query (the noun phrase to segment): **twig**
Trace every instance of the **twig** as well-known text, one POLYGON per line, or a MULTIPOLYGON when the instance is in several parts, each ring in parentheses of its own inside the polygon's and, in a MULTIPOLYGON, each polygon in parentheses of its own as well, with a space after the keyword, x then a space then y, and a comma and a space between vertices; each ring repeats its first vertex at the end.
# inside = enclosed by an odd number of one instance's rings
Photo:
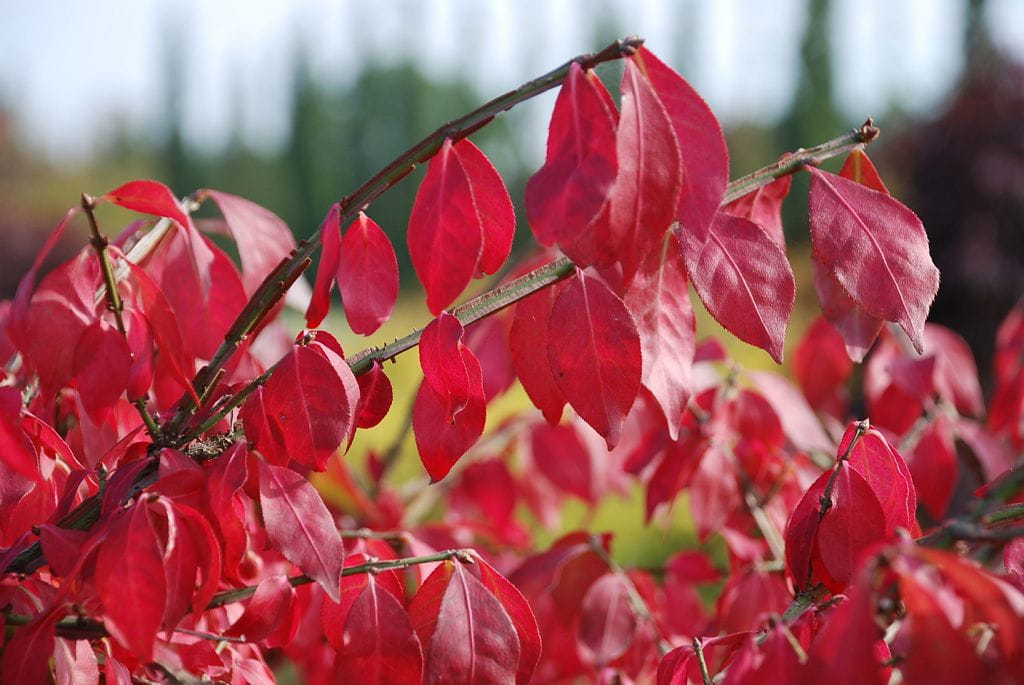
MULTIPOLYGON (((372 561, 344 568, 341 575, 346 576, 407 568, 414 565, 452 560, 458 560, 464 563, 474 563, 473 551, 468 549, 453 549, 431 554, 392 560, 372 561)), ((83 617, 76 617, 58 622, 55 627, 56 635, 72 639, 98 639, 109 635, 102 621, 83 617)), ((253 585, 216 594, 205 609, 213 609, 249 598, 256 592, 257 586, 253 585)), ((7 625, 21 626, 30 624, 36 617, 4 612, 3 619, 7 625)), ((185 629, 178 629, 174 632, 180 632, 211 640, 241 642, 246 640, 185 629)), ((294 587, 314 582, 311 578, 305 575, 289 577, 289 583, 294 587)))
POLYGON ((116 284, 113 267, 107 249, 109 243, 108 239, 100 232, 94 211, 95 207, 95 200, 87 194, 83 193, 81 197, 81 205, 88 219, 90 230, 90 242, 97 254, 103 278, 108 309, 113 313, 117 329, 122 335, 126 335, 126 329, 122 319, 123 305, 116 284))
POLYGON ((405 542, 409 536, 405 531, 376 531, 365 528, 355 529, 357 530, 340 531, 341 538, 362 539, 370 539, 383 540, 391 542, 405 542))
MULTIPOLYGON (((456 559, 465 563, 473 563, 473 551, 468 549, 451 549, 431 554, 390 560, 369 561, 365 563, 344 568, 341 575, 346 576, 368 573, 377 573, 388 570, 395 570, 407 568, 414 565, 438 562, 456 559)), ((251 596, 256 592, 257 586, 253 585, 220 593, 214 596, 206 608, 208 610, 243 600, 251 596)), ((314 582, 312 578, 303 574, 289 578, 289 583, 294 587, 314 582)))
MULTIPOLYGON (((84 192, 80 200, 82 208, 87 217, 90 230, 90 242, 97 255, 104 284, 101 289, 107 302, 107 309, 112 312, 118 332, 127 339, 127 333, 123 318, 123 302, 117 288, 117 279, 107 247, 109 243, 108 238, 101 233, 95 215, 96 200, 84 192)), ((144 399, 141 398, 133 402, 152 439, 157 442, 162 434, 160 428, 148 410, 144 399)))
POLYGON ((701 637, 695 636, 692 641, 694 652, 697 659, 704 685, 712 685, 712 681, 705 658, 703 648, 703 641, 701 637))
MULTIPOLYGON (((730 183, 727 187, 722 203, 724 205, 770 183, 776 179, 842 154, 877 138, 878 129, 871 126, 869 119, 865 125, 820 145, 794 153, 775 163, 759 169, 730 183)), ((451 311, 465 326, 517 302, 539 290, 563 279, 575 272, 575 266, 567 257, 561 257, 505 285, 476 297, 451 311)), ((349 358, 349 364, 357 375, 368 370, 374 360, 382 362, 393 359, 403 352, 417 345, 423 330, 419 329, 383 347, 365 350, 349 358)))

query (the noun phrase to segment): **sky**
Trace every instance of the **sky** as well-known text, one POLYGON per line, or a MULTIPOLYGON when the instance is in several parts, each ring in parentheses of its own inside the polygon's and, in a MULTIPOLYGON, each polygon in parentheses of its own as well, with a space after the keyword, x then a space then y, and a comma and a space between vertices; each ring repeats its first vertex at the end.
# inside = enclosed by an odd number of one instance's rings
MULTIPOLYGON (((286 128, 292 64, 301 49, 309 56, 315 76, 329 83, 348 83, 367 60, 392 63, 412 58, 429 74, 438 77, 466 76, 486 100, 577 55, 597 49, 598 24, 647 38, 647 46, 677 69, 699 90, 726 125, 747 120, 772 122, 785 112, 796 85, 799 44, 804 24, 805 0, 719 0, 713 3, 696 0, 524 0, 517 2, 474 0, 347 0, 118 0, 5 2, 5 21, 0 24, 0 107, 14 113, 19 136, 58 162, 87 159, 121 125, 138 134, 163 134, 166 61, 171 53, 185 66, 185 133, 188 143, 214 150, 227 144, 240 100, 243 141, 255 149, 271 149, 282 143, 286 128)), ((937 109, 962 68, 963 0, 835 0, 828 37, 833 41, 836 99, 853 124, 893 103, 917 115, 937 109)), ((1024 61, 1024 0, 989 0, 988 23, 995 42, 1024 61)), ((549 113, 553 94, 536 107, 537 126, 549 113)))

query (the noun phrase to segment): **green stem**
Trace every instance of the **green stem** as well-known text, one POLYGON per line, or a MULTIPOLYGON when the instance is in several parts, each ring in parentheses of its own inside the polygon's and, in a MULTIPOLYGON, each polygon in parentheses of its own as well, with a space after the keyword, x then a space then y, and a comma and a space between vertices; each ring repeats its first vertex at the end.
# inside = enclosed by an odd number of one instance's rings
MULTIPOLYGON (((456 559, 465 563, 473 563, 473 551, 466 549, 451 549, 431 554, 390 560, 372 561, 344 568, 342 572, 342 577, 367 573, 378 573, 383 571, 403 569, 414 565, 446 561, 456 559)), ((215 595, 207 606, 208 610, 243 600, 255 594, 257 586, 253 585, 223 592, 215 595)), ((290 584, 295 587, 313 582, 313 579, 303 574, 289 578, 290 584)))
POLYGON ((701 637, 695 636, 692 641, 694 652, 697 659, 702 679, 704 685, 712 685, 712 679, 709 672, 703 650, 703 641, 701 637))
MULTIPOLYGON (((94 212, 96 204, 95 199, 84 192, 81 197, 81 206, 87 217, 90 230, 90 242, 97 254, 104 285, 102 289, 107 303, 107 309, 112 312, 118 332, 123 336, 127 337, 126 329, 123 319, 123 303, 117 287, 117 279, 107 247, 109 242, 106 236, 101 233, 94 212)), ((133 402, 151 437, 155 442, 161 437, 161 431, 155 420, 148 410, 144 399, 140 399, 133 402)))
POLYGON ((723 204, 731 202, 757 189, 769 184, 776 179, 796 172, 807 166, 817 166, 823 161, 851 151, 860 146, 874 142, 880 134, 880 130, 875 126, 870 116, 861 127, 852 130, 841 136, 811 148, 801 149, 783 157, 776 163, 757 170, 730 183, 723 204))
POLYGON ((95 200, 87 194, 83 193, 81 197, 81 205, 88 219, 90 230, 90 241, 97 254, 103 278, 108 309, 114 314, 117 330, 123 335, 127 335, 122 316, 123 306, 116 284, 113 266, 107 251, 108 239, 100 232, 94 211, 95 207, 95 200))
POLYGON ((982 517, 982 521, 989 524, 1002 523, 1024 519, 1024 504, 1012 504, 991 512, 982 517))

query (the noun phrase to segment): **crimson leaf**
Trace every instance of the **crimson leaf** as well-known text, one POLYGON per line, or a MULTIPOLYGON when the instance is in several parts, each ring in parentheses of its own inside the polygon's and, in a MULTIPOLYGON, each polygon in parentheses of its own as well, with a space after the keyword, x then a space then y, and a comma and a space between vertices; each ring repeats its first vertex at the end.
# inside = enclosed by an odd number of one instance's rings
POLYGON ((318 582, 332 599, 338 602, 340 576, 344 560, 344 549, 332 516, 315 489, 303 476, 289 469, 259 461, 260 501, 268 537, 272 545, 306 574, 318 582))

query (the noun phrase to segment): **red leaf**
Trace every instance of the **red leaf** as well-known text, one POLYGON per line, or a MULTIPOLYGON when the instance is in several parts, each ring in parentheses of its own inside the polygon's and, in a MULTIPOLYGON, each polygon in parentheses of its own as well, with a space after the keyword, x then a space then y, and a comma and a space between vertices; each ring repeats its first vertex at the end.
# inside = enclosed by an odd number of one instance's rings
POLYGON ((696 323, 689 293, 688 279, 680 259, 677 239, 671 235, 663 241, 662 250, 651 251, 623 299, 636 322, 642 348, 643 371, 642 382, 651 392, 665 417, 670 437, 676 439, 681 417, 692 388, 691 368, 695 347, 696 323))
POLYGON ((579 641, 589 656, 589 660, 599 670, 626 652, 632 643, 637 631, 637 621, 628 599, 629 592, 622 579, 614 574, 607 574, 591 584, 583 599, 579 620, 579 641))
POLYGON ((872 487, 854 468, 840 467, 832 491, 832 506, 822 518, 816 532, 816 539, 825 576, 820 579, 833 593, 841 592, 850 581, 863 552, 870 547, 885 540, 887 536, 887 522, 885 514, 872 487))
POLYGON ((692 249, 693 241, 682 240, 684 259, 693 284, 704 305, 719 323, 743 341, 766 350, 778 364, 782 362, 785 333, 795 299, 795 279, 784 252, 761 227, 747 220, 719 212, 711 225, 707 240, 696 251, 692 249))
MULTIPOLYGON (((877 497, 885 516, 887 537, 893 536, 897 527, 912 531, 916 524, 917 499, 910 472, 903 459, 878 431, 869 430, 860 437, 849 453, 848 464, 863 477, 877 497)), ((856 429, 854 424, 849 427, 839 447, 839 453, 844 452, 856 429)))
POLYGON ((444 402, 446 421, 452 422, 466 406, 476 386, 471 383, 464 352, 471 354, 462 344, 464 329, 459 319, 443 311, 440 316, 424 328, 419 345, 419 357, 425 384, 429 385, 434 394, 444 402))
POLYGON ((155 341, 152 329, 145 316, 137 310, 123 312, 127 331, 126 341, 131 357, 131 362, 128 382, 126 390, 128 399, 132 401, 147 397, 154 378, 155 368, 155 341))
POLYGON ((319 326, 327 315, 330 307, 330 294, 337 275, 341 247, 340 232, 340 210, 337 204, 333 204, 330 208, 320 227, 322 242, 321 260, 318 269, 309 305, 306 312, 306 328, 315 328, 319 326))
POLYGON ((228 255, 207 237, 189 225, 182 229, 167 235, 148 258, 145 268, 159 286, 179 322, 195 322, 202 321, 203 325, 181 326, 182 338, 187 353, 200 359, 209 359, 224 341, 224 337, 248 300, 237 268, 228 255))
POLYGON ((785 533, 786 569, 797 589, 803 589, 820 582, 824 584, 834 593, 841 592, 846 586, 861 552, 886 537, 886 518, 876 495, 862 476, 850 467, 841 464, 834 467, 840 471, 835 477, 831 494, 831 507, 822 516, 821 508, 827 485, 833 477, 833 471, 824 472, 806 491, 790 517, 785 533))
POLYGON ((428 307, 435 316, 454 301, 478 271, 492 268, 502 252, 507 256, 505 245, 514 230, 514 217, 508 196, 500 177, 483 155, 467 138, 453 144, 449 138, 430 163, 427 173, 419 190, 411 213, 408 232, 409 253, 414 267, 427 292, 428 307))
POLYGON ((890 197, 849 180, 814 168, 809 168, 812 177, 810 198, 811 232, 815 257, 825 269, 854 300, 873 316, 897 323, 905 330, 919 353, 923 348, 923 330, 926 316, 938 287, 939 274, 929 255, 927 235, 919 219, 902 204, 890 197))
POLYGON ((834 440, 825 433, 821 423, 797 388, 783 376, 765 371, 749 371, 748 375, 763 398, 769 403, 780 422, 786 436, 796 448, 806 451, 831 451, 835 446, 834 440))
POLYGON ((105 200, 122 207, 141 213, 150 214, 170 218, 177 222, 182 227, 189 226, 189 220, 179 207, 178 201, 170 189, 165 185, 156 181, 144 180, 127 182, 97 199, 101 201, 105 200))
MULTIPOLYGON (((20 416, 21 412, 17 403, 13 406, 0 408, 0 462, 12 471, 32 481, 42 481, 39 458, 36 450, 20 425, 20 416)), ((12 396, 17 394, 14 389, 10 389, 12 396)), ((14 485, 14 478, 8 477, 11 481, 10 485, 14 485)))
POLYGON ((930 323, 925 325, 924 355, 934 355, 936 359, 934 381, 936 394, 952 403, 961 414, 979 417, 984 411, 984 402, 978 376, 978 372, 973 355, 967 343, 960 335, 945 327, 930 323))
POLYGON ((618 174, 609 195, 608 235, 602 239, 603 252, 622 264, 623 282, 628 285, 647 254, 658 244, 674 218, 682 185, 682 164, 679 145, 669 115, 647 78, 641 72, 642 64, 631 58, 626 60, 622 81, 621 113, 616 140, 618 174))
POLYGON ((198 618, 205 609, 216 592, 221 579, 223 564, 221 550, 212 525, 201 512, 186 505, 176 504, 174 509, 180 518, 179 535, 188 536, 196 548, 198 556, 198 569, 203 576, 199 588, 194 588, 194 576, 190 585, 191 605, 194 618, 198 618))
MULTIPOLYGON (((265 429, 258 421, 257 412, 242 413, 248 438, 260 449, 265 445, 283 444, 287 456, 318 471, 323 471, 328 460, 348 437, 352 429, 359 397, 358 384, 347 363, 326 347, 314 343, 309 346, 295 346, 275 367, 274 372, 263 388, 262 399, 264 409, 265 429)), ((261 400, 255 397, 248 400, 256 407, 261 400)))
POLYGON ((81 209, 74 207, 67 211, 62 219, 47 238, 43 246, 37 254, 30 269, 22 276, 11 304, 10 314, 6 328, 14 345, 23 352, 31 343, 31 336, 27 329, 28 323, 29 307, 38 274, 45 260, 63 235, 71 219, 81 209))
POLYGON ((56 685, 99 685, 99 672, 98 661, 92 646, 88 640, 72 640, 61 638, 56 641, 56 648, 54 652, 54 666, 56 685))
POLYGON ((511 251, 515 228, 515 215, 510 196, 500 175, 488 158, 475 146, 467 138, 455 145, 455 152, 471 187, 475 213, 482 227, 483 245, 477 271, 484 274, 494 274, 504 265, 511 251))
POLYGON ((480 575, 480 580, 486 589, 497 599, 508 614, 515 628, 520 644, 520 660, 517 681, 518 685, 525 685, 529 683, 542 651, 541 639, 536 619, 529 605, 519 589, 481 559, 477 557, 475 566, 480 575))
POLYGON ((132 358, 125 336, 100 319, 86 328, 73 352, 75 375, 82 405, 94 420, 98 421, 111 410, 128 385, 132 364, 132 358))
POLYGON ((142 661, 152 661, 155 637, 162 624, 165 611, 166 587, 162 555, 157 537, 150 522, 146 503, 138 501, 132 508, 120 514, 113 522, 109 532, 100 547, 96 562, 95 579, 97 593, 104 606, 104 625, 114 638, 142 661))
POLYGON ((90 533, 86 531, 73 530, 49 524, 38 526, 41 546, 47 563, 53 573, 58 576, 67 576, 76 566, 79 560, 83 546, 90 533))
POLYGON ((759 625, 772 614, 781 615, 791 602, 792 596, 781 574, 763 572, 752 569, 742 574, 734 574, 729 577, 717 601, 717 614, 723 630, 733 632, 759 625))
POLYGON ((339 582, 344 560, 344 549, 332 516, 314 487, 302 476, 289 469, 259 461, 260 501, 270 543, 290 561, 321 585, 327 594, 336 602, 339 598, 339 582))
POLYGON ((285 575, 272 575, 260 581, 253 596, 249 599, 242 614, 225 633, 225 635, 242 637, 249 642, 261 642, 273 633, 282 622, 288 622, 292 604, 295 600, 295 591, 285 575))
POLYGON ((695 470, 700 462, 700 457, 706 446, 706 441, 700 437, 684 433, 679 439, 668 444, 660 461, 648 480, 646 492, 646 520, 650 520, 658 506, 666 502, 672 502, 680 491, 689 484, 695 470))
POLYGON ((409 615, 424 648, 425 664, 424 683, 466 684, 515 682, 521 656, 520 642, 514 624, 501 604, 475 576, 465 570, 461 563, 448 561, 439 566, 423 584, 409 606, 409 615))
POLYGON ((758 188, 723 206, 722 211, 732 215, 747 219, 761 226, 765 231, 781 248, 785 249, 784 228, 782 224, 781 210, 783 202, 789 193, 792 182, 792 175, 787 175, 778 178, 767 185, 758 188))
POLYGON ((736 480, 736 465, 720 447, 712 443, 700 456, 700 465, 694 473, 690 485, 690 498, 691 509, 701 542, 706 541, 711 534, 721 529, 733 513, 742 506, 736 480))
POLYGON ((169 362, 168 368, 174 378, 190 395, 198 403, 198 398, 191 384, 191 370, 195 363, 185 352, 177 318, 159 286, 142 268, 126 260, 131 270, 131 278, 138 291, 138 305, 145 315, 161 357, 169 362))
POLYGON ((877 170, 863 149, 857 148, 851 152, 845 161, 839 175, 864 186, 887 195, 890 193, 879 175, 877 170))
POLYGON ((368 576, 365 588, 356 598, 347 613, 341 644, 338 650, 335 674, 338 682, 355 682, 372 684, 405 683, 416 683, 421 681, 423 669, 423 654, 409 616, 394 595, 388 591, 372 576, 368 576))
POLYGON ((652 52, 643 47, 636 52, 634 59, 647 77, 669 116, 682 154, 682 185, 676 217, 680 224, 680 235, 685 249, 697 253, 701 244, 707 239, 709 228, 722 200, 729 178, 728 152, 720 124, 707 104, 693 88, 677 73, 659 60, 652 52), (684 244, 692 241, 696 245, 689 247, 684 244))
POLYGON ((508 336, 510 323, 508 316, 490 316, 475 322, 467 327, 465 343, 481 363, 485 396, 489 402, 509 388, 516 378, 509 348, 508 336))
POLYGON ((591 503, 595 501, 593 488, 594 482, 591 453, 572 424, 553 425, 539 423, 530 429, 530 457, 532 465, 557 488, 591 503))
POLYGON ((29 624, 16 630, 13 635, 4 645, 0 667, 0 679, 6 683, 40 683, 49 682, 50 673, 49 660, 55 648, 54 626, 62 617, 65 612, 57 607, 38 616, 29 624))
POLYGON ((823 317, 818 317, 808 329, 795 351, 793 362, 793 372, 809 404, 815 409, 829 413, 838 418, 845 415, 846 395, 844 385, 852 372, 853 367, 848 355, 842 338, 834 327, 823 317))
POLYGON ((509 345, 513 364, 522 386, 533 403, 541 411, 548 422, 553 425, 559 422, 566 401, 555 379, 548 356, 551 329, 550 325, 551 311, 556 297, 561 290, 561 284, 556 284, 535 293, 517 303, 509 336, 509 345))
POLYGON ((390 317, 398 295, 399 277, 397 261, 391 242, 381 228, 361 211, 357 218, 348 228, 341 242, 340 257, 337 266, 337 279, 349 324, 353 331, 362 335, 372 334, 390 317))
POLYGON ((841 335, 845 343, 847 354, 852 361, 860 363, 876 339, 882 327, 883 320, 869 313, 844 290, 836 280, 812 253, 812 265, 814 285, 819 299, 824 317, 832 324, 841 335))
POLYGON ((985 670, 970 640, 954 628, 942 606, 942 601, 935 593, 946 588, 938 588, 924 573, 925 569, 919 569, 917 573, 901 575, 900 595, 908 615, 900 632, 901 642, 905 648, 898 666, 904 681, 910 684, 943 682, 974 683, 986 681, 985 670))
POLYGON ((38 374, 42 394, 48 396, 69 383, 74 373, 72 351, 77 346, 83 331, 99 317, 99 308, 95 300, 95 292, 101 281, 95 253, 83 250, 78 256, 49 273, 32 295, 27 307, 22 329, 24 337, 18 344, 30 370, 38 374))
POLYGON ((642 369, 641 345, 634 321, 622 301, 600 280, 577 270, 576 276, 566 283, 552 306, 551 321, 558 323, 550 327, 548 339, 548 357, 559 389, 580 416, 604 437, 610 449, 619 441, 623 422, 639 391, 642 369))
POLYGON ((870 591, 864 585, 857 583, 848 598, 828 613, 825 624, 812 643, 803 682, 826 682, 836 685, 882 684, 886 682, 876 656, 876 645, 883 635, 875 622, 870 591))
POLYGON ((224 218, 226 226, 237 246, 242 267, 242 280, 246 295, 251 296, 264 279, 296 246, 294 235, 286 223, 271 211, 242 197, 210 189, 199 192, 213 199, 224 218))
POLYGON ((191 531, 180 521, 170 500, 160 496, 152 508, 164 510, 164 516, 156 519, 158 534, 163 550, 162 556, 165 585, 165 603, 161 627, 166 631, 173 631, 188 611, 195 592, 196 573, 199 561, 199 552, 191 531))
POLYGON ((594 72, 585 72, 574 62, 558 96, 550 123, 545 165, 527 182, 525 199, 529 223, 538 241, 548 247, 558 243, 569 244, 588 227, 601 211, 617 173, 615 133, 616 117, 607 105, 608 93, 594 72))
POLYGON ((210 520, 217 530, 223 547, 223 566, 225 574, 228 578, 237 578, 238 565, 245 553, 248 541, 248 533, 236 507, 236 495, 247 479, 246 466, 247 451, 245 443, 235 443, 210 467, 207 489, 206 505, 211 513, 210 520))
POLYGON ((431 478, 431 482, 436 482, 445 477, 455 463, 482 435, 486 419, 486 401, 483 391, 481 369, 478 361, 467 348, 462 347, 462 355, 468 375, 469 393, 465 406, 453 416, 451 398, 439 395, 426 380, 420 386, 413 408, 413 429, 421 460, 431 478))
POLYGON ((390 409, 393 399, 393 393, 392 384, 378 361, 373 361, 370 370, 356 377, 358 383, 360 396, 356 416, 356 426, 360 428, 370 428, 377 425, 387 414, 390 409))

